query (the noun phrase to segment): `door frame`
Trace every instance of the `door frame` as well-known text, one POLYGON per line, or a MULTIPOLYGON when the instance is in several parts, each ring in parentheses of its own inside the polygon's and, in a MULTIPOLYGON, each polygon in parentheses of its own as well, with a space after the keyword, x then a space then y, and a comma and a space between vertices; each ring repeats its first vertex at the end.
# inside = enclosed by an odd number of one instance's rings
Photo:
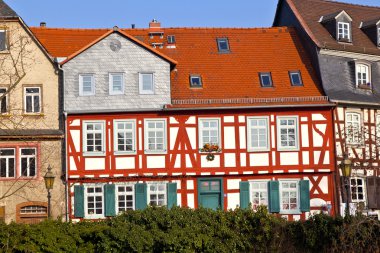
POLYGON ((200 188, 200 183, 203 181, 219 181, 220 183, 220 192, 219 190, 220 195, 220 199, 221 207, 220 205, 221 210, 224 210, 224 191, 223 182, 223 178, 216 178, 209 177, 205 178, 198 178, 197 181, 197 197, 198 195, 197 203, 198 208, 200 208, 201 207, 200 202, 201 191, 200 188))

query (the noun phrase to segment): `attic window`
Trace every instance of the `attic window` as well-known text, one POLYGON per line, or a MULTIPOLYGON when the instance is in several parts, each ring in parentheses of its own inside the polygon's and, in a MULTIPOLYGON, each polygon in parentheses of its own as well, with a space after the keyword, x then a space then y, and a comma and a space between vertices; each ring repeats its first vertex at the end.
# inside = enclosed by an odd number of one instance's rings
POLYGON ((361 63, 357 63, 355 66, 356 72, 356 85, 358 88, 365 89, 371 89, 370 67, 369 65, 361 63))
POLYGON ((190 87, 193 88, 202 88, 203 84, 202 86, 202 81, 201 76, 197 75, 191 75, 190 78, 190 87))
POLYGON ((261 86, 264 87, 271 87, 273 86, 272 82, 271 73, 269 72, 265 73, 261 72, 260 74, 259 72, 261 86))
POLYGON ((338 22, 338 38, 337 36, 338 41, 349 42, 351 41, 350 36, 350 23, 346 22, 338 22))
POLYGON ((301 77, 300 71, 291 71, 290 70, 289 75, 291 81, 291 85, 294 86, 301 86, 303 85, 301 77))
POLYGON ((226 38, 218 38, 217 40, 218 48, 219 52, 228 52, 230 51, 228 39, 226 38))
POLYGON ((168 44, 175 44, 176 40, 175 41, 175 36, 173 35, 169 35, 168 34, 167 39, 168 44))

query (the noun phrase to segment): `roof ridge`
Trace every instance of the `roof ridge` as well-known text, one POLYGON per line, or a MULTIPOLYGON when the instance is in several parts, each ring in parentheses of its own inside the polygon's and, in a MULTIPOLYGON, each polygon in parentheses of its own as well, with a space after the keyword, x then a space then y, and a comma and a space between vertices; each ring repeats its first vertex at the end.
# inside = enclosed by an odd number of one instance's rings
POLYGON ((371 8, 380 9, 380 6, 376 6, 360 4, 350 3, 334 0, 311 0, 314 1, 327 2, 331 3, 335 3, 345 5, 357 6, 358 7, 371 8))

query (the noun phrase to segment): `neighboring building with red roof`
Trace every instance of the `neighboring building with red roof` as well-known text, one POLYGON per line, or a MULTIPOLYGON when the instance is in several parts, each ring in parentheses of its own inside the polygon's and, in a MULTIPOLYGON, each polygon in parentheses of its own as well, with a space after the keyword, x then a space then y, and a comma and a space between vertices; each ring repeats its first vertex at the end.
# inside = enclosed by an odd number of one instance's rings
MULTIPOLYGON (((350 203, 352 213, 359 211, 380 218, 380 155, 379 151, 380 141, 380 62, 380 7, 375 7, 323 0, 279 0, 274 26, 290 26, 295 27, 304 45, 308 50, 324 91, 331 101, 337 104, 334 114, 337 166, 341 165, 345 160, 351 161, 353 165, 352 172, 349 180, 343 181, 342 187, 337 188, 341 199, 341 213, 344 214, 344 204, 350 203), (349 189, 346 194, 345 186, 349 189)), ((341 181, 338 173, 337 182, 341 181)))
POLYGON ((219 208, 227 209, 241 207, 267 205, 270 211, 291 219, 304 219, 314 212, 325 211, 335 214, 334 188, 334 153, 331 104, 318 84, 318 78, 295 30, 291 28, 163 28, 154 20, 148 29, 69 29, 38 27, 30 28, 50 54, 60 62, 63 80, 64 112, 66 116, 66 147, 70 218, 75 219, 94 219, 107 217, 131 209, 141 209, 149 204, 156 205, 219 208))

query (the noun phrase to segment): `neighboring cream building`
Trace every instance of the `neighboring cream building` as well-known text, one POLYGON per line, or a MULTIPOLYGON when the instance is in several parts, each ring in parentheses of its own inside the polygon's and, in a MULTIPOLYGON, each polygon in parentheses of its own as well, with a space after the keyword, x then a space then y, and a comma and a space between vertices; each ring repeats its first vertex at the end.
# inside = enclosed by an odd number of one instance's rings
POLYGON ((0 219, 9 222, 13 220, 19 222, 34 223, 47 217, 47 192, 43 178, 49 165, 53 168, 53 172, 56 177, 52 194, 52 217, 63 217, 65 213, 65 196, 64 185, 61 179, 62 175, 62 153, 63 133, 61 129, 59 107, 60 103, 59 94, 59 75, 53 61, 19 16, 2 1, 0 1, 0 219))

